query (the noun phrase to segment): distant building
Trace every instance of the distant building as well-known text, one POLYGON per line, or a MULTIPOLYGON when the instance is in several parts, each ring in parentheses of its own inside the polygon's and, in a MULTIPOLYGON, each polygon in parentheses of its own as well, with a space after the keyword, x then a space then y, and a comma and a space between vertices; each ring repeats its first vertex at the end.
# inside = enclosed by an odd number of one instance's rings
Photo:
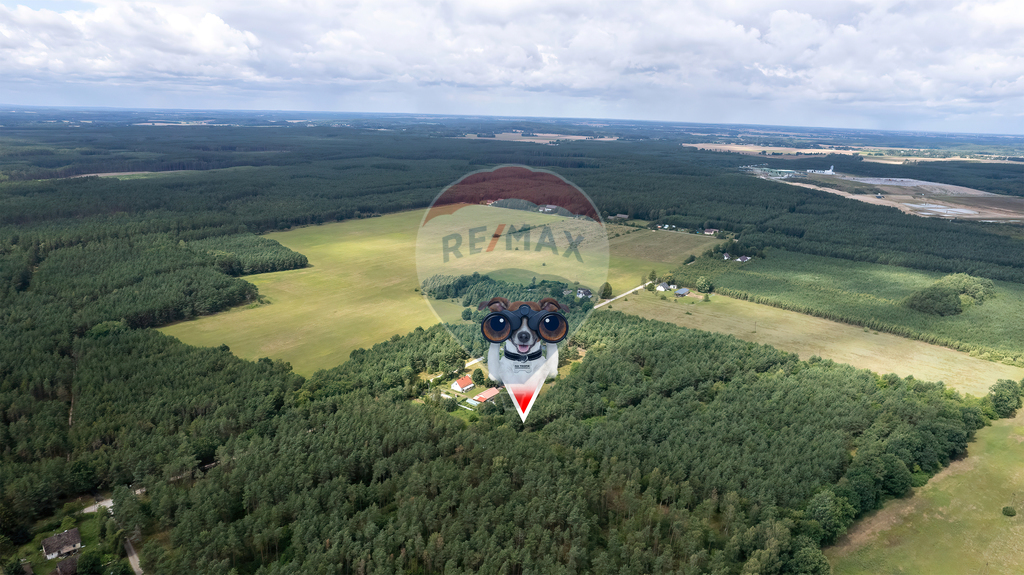
POLYGON ((47 560, 51 560, 59 556, 65 555, 81 548, 81 539, 79 529, 76 527, 42 540, 42 551, 44 556, 47 560))
POLYGON ((451 390, 459 392, 464 392, 475 387, 471 377, 467 375, 459 379, 451 385, 451 390))
POLYGON ((815 170, 807 169, 807 173, 819 174, 828 175, 834 175, 834 164, 827 170, 815 170))
POLYGON ((578 289, 577 294, 577 298, 591 298, 593 294, 591 290, 583 288, 584 289, 578 289))
POLYGON ((723 252, 723 258, 724 260, 728 260, 732 258, 731 257, 729 253, 725 252, 724 254, 723 252))
POLYGON ((689 290, 686 288, 683 288, 679 289, 674 292, 677 297, 683 297, 689 294, 689 290))
POLYGON ((740 262, 746 262, 750 260, 751 258, 747 256, 742 256, 736 259, 740 262))
POLYGON ((704 230, 704 234, 707 235, 713 235, 720 231, 717 229, 711 228, 707 228, 705 229, 704 230))
POLYGON ((668 291, 670 288, 668 284, 663 282, 656 286, 656 290, 659 291, 668 291))
POLYGON ((500 391, 499 388, 488 388, 487 390, 479 394, 473 398, 476 401, 482 403, 488 401, 492 399, 499 394, 500 391))
POLYGON ((615 215, 610 217, 609 219, 615 219, 628 220, 629 216, 626 214, 617 214, 615 215))

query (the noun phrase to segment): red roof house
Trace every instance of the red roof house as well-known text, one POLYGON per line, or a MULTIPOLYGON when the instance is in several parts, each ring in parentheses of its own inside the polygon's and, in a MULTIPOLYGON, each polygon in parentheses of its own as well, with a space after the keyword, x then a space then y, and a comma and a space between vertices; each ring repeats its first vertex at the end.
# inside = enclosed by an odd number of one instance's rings
POLYGON ((452 384, 451 388, 455 391, 464 392, 474 387, 474 384, 470 376, 467 375, 462 377, 452 384))
POLYGON ((488 388, 487 390, 479 394, 473 398, 474 400, 482 403, 488 401, 498 395, 500 391, 499 388, 488 388))

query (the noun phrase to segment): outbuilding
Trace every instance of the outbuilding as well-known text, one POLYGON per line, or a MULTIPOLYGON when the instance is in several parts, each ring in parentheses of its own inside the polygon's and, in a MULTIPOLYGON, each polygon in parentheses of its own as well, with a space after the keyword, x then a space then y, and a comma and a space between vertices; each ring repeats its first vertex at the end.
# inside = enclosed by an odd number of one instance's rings
POLYGON ((488 388, 487 390, 479 394, 473 398, 476 401, 482 403, 488 401, 492 399, 499 394, 500 391, 499 388, 488 388))

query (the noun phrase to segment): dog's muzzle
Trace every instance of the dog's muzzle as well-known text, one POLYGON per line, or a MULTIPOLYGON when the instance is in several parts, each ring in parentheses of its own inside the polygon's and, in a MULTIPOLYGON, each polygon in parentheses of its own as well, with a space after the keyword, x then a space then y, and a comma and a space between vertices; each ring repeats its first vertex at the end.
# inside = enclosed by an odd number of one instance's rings
POLYGON ((525 318, 528 327, 547 343, 557 343, 566 337, 568 330, 568 324, 565 318, 557 312, 545 311, 534 311, 529 306, 523 305, 517 310, 505 310, 488 314, 482 322, 481 327, 484 338, 493 343, 500 343, 506 340, 519 329, 525 318))

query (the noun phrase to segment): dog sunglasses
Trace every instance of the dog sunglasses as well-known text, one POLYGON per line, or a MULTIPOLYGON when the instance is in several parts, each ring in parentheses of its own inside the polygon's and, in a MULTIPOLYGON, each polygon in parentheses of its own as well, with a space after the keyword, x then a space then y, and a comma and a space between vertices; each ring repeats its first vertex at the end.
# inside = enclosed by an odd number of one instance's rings
POLYGON ((557 343, 566 337, 568 330, 568 324, 565 318, 559 313, 550 311, 535 311, 526 305, 521 305, 518 310, 505 310, 488 314, 482 322, 481 327, 484 338, 493 343, 500 343, 506 340, 521 327, 523 319, 526 319, 528 327, 537 334, 540 338, 549 343, 557 343))

